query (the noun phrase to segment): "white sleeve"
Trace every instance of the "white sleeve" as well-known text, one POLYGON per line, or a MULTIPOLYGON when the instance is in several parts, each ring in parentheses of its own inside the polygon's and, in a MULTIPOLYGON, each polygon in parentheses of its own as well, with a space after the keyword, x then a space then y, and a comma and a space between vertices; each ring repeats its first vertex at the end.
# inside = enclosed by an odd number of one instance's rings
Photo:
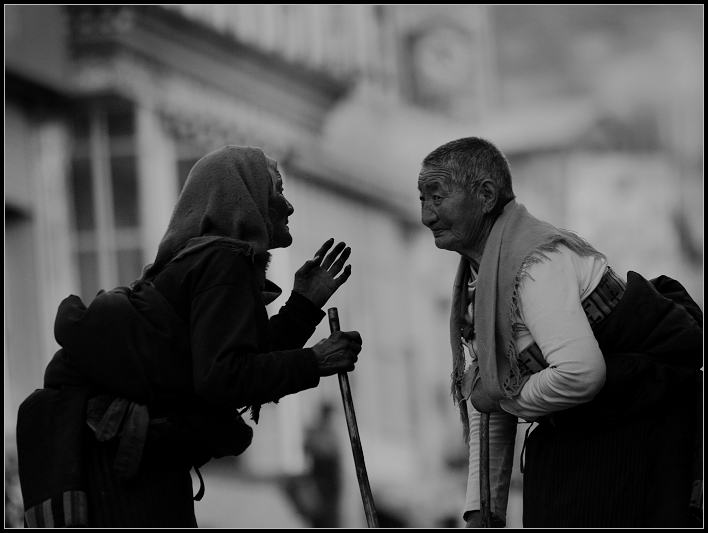
POLYGON ((531 376, 516 397, 500 401, 501 408, 526 420, 530 420, 592 400, 604 384, 606 371, 604 359, 581 304, 579 283, 570 250, 546 254, 549 259, 531 266, 528 270, 529 275, 522 280, 519 287, 520 317, 540 349, 549 367, 531 376))
MULTIPOLYGON (((490 413, 489 432, 489 438, 491 505, 492 514, 506 522, 506 514, 512 470, 515 441, 518 421, 516 417, 504 412, 490 413)), ((469 464, 466 498, 463 513, 480 509, 479 458, 479 432, 480 414, 473 407, 471 402, 467 399, 470 427, 469 464)))

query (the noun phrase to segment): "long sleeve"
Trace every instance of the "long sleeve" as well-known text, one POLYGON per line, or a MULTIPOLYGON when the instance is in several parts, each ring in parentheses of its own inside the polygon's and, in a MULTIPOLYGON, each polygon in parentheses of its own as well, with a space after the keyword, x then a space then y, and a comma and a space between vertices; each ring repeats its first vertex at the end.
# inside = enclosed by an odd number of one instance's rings
POLYGON ((319 382, 318 366, 312 349, 302 347, 325 314, 299 294, 292 295, 276 316, 269 320, 253 265, 248 258, 223 246, 214 245, 169 265, 155 280, 156 286, 189 327, 191 351, 190 376, 194 392, 202 400, 216 406, 244 407, 276 401, 284 396, 317 386, 319 382))
POLYGON ((524 419, 530 420, 592 400, 604 384, 606 371, 604 359, 581 304, 581 297, 589 292, 583 277, 577 271, 582 268, 581 257, 566 249, 562 252, 548 253, 549 259, 531 266, 528 271, 529 276, 524 278, 520 285, 520 310, 522 322, 542 352, 549 367, 530 377, 517 396, 500 402, 503 409, 524 419))
POLYGON ((268 324, 267 315, 259 294, 240 285, 219 285, 197 295, 192 302, 192 354, 195 390, 197 395, 215 404, 228 404, 239 407, 276 401, 286 395, 317 386, 319 377, 316 360, 311 349, 297 349, 268 351, 272 346, 264 346, 271 335, 269 331, 264 331, 268 324))
POLYGON ((270 322, 273 337, 271 346, 275 349, 295 349, 302 348, 312 335, 326 313, 305 297, 293 291, 287 302, 282 306, 277 314, 271 317, 270 322))
MULTIPOLYGON (((491 413, 489 425, 491 508, 493 514, 502 521, 506 522, 506 514, 512 470, 514 450, 517 427, 517 417, 505 412, 491 413)), ((480 510, 479 454, 480 450, 479 435, 480 415, 467 400, 470 424, 469 466, 466 497, 463 515, 468 511, 480 510)))

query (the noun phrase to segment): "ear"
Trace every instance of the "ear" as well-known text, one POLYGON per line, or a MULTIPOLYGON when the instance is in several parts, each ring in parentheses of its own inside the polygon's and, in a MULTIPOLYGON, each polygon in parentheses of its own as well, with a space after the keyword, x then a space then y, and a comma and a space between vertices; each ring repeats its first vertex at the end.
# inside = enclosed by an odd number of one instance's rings
POLYGON ((484 214, 490 214, 496 205, 498 197, 498 191, 496 185, 492 180, 486 179, 479 185, 478 192, 479 197, 482 202, 484 214))

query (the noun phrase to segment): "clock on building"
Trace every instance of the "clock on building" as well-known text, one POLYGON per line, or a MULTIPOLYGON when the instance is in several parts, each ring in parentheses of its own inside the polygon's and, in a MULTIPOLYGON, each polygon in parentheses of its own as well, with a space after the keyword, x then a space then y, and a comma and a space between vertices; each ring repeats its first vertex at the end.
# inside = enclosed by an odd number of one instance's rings
POLYGON ((413 84, 413 97, 416 102, 425 105, 449 100, 472 90, 472 82, 475 55, 471 37, 464 29, 451 26, 436 26, 417 33, 410 41, 410 50, 413 84))

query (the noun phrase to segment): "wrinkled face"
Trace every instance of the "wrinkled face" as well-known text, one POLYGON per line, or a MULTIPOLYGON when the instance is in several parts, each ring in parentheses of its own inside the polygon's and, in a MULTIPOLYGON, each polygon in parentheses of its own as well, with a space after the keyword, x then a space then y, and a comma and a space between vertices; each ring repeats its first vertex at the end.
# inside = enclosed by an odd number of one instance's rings
POLYGON ((269 249, 289 247, 292 243, 293 239, 289 231, 288 225, 288 217, 293 214, 294 210, 293 206, 288 202, 283 193, 283 180, 277 168, 277 164, 275 161, 268 159, 268 169, 273 185, 273 192, 269 202, 269 221, 271 229, 269 249))
POLYGON ((483 238, 483 223, 484 215, 482 202, 476 194, 472 194, 454 185, 450 172, 446 169, 434 167, 423 167, 419 175, 418 182, 421 204, 421 222, 432 231, 437 248, 463 253, 477 248, 483 238))

